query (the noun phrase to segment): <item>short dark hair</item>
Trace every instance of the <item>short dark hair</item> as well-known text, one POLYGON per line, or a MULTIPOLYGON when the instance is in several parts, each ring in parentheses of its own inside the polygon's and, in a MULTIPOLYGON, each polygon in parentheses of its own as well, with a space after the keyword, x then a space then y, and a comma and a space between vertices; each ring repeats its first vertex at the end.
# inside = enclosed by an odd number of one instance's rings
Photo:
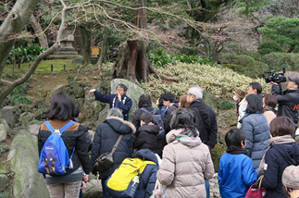
POLYGON ((74 114, 75 104, 74 104, 72 99, 68 94, 62 92, 55 94, 52 99, 49 110, 48 117, 51 120, 59 120, 63 121, 70 120, 74 118, 74 114))
POLYGON ((251 85, 252 89, 256 89, 257 90, 257 94, 261 94, 262 92, 262 87, 260 83, 256 82, 253 82, 249 83, 249 85, 250 87, 251 85))
POLYGON ((140 115, 140 120, 144 121, 147 126, 150 122, 151 122, 156 125, 157 125, 157 123, 154 118, 152 114, 150 113, 142 113, 141 117, 140 115))
POLYGON ((147 94, 142 94, 139 98, 138 104, 138 108, 147 107, 151 107, 152 105, 151 96, 147 94))
POLYGON ((243 130, 236 128, 232 128, 227 132, 225 136, 225 140, 228 150, 232 150, 237 148, 241 148, 241 141, 245 141, 246 139, 246 134, 243 130))
POLYGON ((79 114, 80 114, 80 110, 78 105, 75 105, 74 112, 74 118, 78 118, 79 114))
POLYGON ((199 135, 197 130, 196 119, 192 110, 181 108, 182 109, 178 109, 176 113, 172 116, 170 124, 172 130, 173 129, 185 129, 186 132, 189 131, 193 137, 197 137, 199 135))
POLYGON ((127 91, 127 87, 123 84, 118 84, 116 87, 116 89, 119 87, 123 88, 125 92, 127 91))
POLYGON ((167 92, 162 95, 162 99, 165 101, 168 101, 173 102, 175 99, 174 95, 170 92, 167 92))
POLYGON ((295 125, 291 119, 287 117, 283 116, 275 118, 270 122, 270 133, 273 137, 278 136, 290 135, 293 137, 294 137, 295 127, 295 125))
POLYGON ((264 94, 264 102, 266 106, 273 108, 275 108, 277 104, 277 100, 276 96, 269 94, 264 94))
POLYGON ((165 106, 163 104, 163 95, 165 94, 161 94, 159 98, 159 107, 165 106))
POLYGON ((263 113, 263 106, 262 97, 259 96, 254 94, 250 94, 246 97, 245 101, 246 100, 248 104, 246 109, 246 113, 251 114, 257 113, 259 114, 263 113))

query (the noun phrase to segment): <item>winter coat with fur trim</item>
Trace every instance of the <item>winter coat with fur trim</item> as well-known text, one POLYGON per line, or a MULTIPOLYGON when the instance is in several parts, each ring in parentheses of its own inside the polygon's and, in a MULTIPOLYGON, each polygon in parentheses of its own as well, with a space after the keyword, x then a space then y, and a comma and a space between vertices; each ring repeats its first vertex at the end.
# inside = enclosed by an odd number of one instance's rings
POLYGON ((92 148, 91 159, 91 168, 93 168, 96 160, 101 154, 106 153, 110 153, 117 140, 120 135, 124 135, 123 136, 116 150, 113 155, 114 166, 105 171, 100 173, 100 178, 108 178, 114 171, 122 162, 126 158, 132 156, 133 152, 133 141, 134 139, 133 134, 136 130, 133 124, 120 118, 116 117, 108 117, 104 122, 97 127, 93 142, 92 148))
POLYGON ((167 134, 166 139, 168 143, 163 150, 163 154, 162 163, 158 172, 157 176, 160 183, 167 186, 166 193, 166 197, 177 198, 177 197, 184 198, 206 198, 205 179, 211 179, 214 173, 214 168, 210 153, 208 146, 203 143, 199 137, 184 137, 187 133, 182 129, 172 130, 167 134), (177 140, 180 136, 182 139, 177 140))

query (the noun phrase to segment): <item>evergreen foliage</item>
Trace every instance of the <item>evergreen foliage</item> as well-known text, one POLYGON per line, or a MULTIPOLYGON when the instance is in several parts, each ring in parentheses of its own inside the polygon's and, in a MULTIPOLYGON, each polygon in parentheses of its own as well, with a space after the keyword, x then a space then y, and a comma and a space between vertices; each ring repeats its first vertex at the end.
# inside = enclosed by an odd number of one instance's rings
POLYGON ((298 37, 299 33, 299 18, 274 17, 267 20, 264 27, 260 28, 258 28, 258 31, 263 34, 263 39, 266 41, 270 40, 277 43, 277 45, 281 46, 282 50, 286 52, 299 52, 299 41, 298 37))

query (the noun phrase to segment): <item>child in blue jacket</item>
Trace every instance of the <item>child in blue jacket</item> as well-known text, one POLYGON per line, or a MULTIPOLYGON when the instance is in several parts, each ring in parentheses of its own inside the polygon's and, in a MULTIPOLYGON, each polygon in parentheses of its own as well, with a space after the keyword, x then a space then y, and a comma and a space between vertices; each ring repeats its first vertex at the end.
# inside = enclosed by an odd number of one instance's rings
POLYGON ((253 167, 253 160, 246 155, 245 142, 246 136, 245 132, 238 128, 234 128, 229 130, 225 136, 225 141, 227 145, 227 152, 222 156, 220 160, 220 164, 218 172, 218 180, 221 197, 226 198, 244 198, 248 189, 257 179, 257 175, 253 167))

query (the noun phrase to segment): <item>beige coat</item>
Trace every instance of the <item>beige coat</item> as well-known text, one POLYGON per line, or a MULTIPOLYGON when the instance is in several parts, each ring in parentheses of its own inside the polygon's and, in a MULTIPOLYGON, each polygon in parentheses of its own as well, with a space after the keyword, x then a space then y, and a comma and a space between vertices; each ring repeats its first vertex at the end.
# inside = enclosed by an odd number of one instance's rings
POLYGON ((181 129, 177 130, 172 130, 167 134, 166 139, 168 143, 165 147, 163 153, 162 163, 158 172, 157 176, 160 183, 167 186, 166 193, 166 198, 206 198, 205 179, 211 179, 214 173, 214 168, 209 149, 204 143, 202 143, 199 137, 184 137, 178 140, 175 139, 179 137, 185 136, 186 132, 181 129))

